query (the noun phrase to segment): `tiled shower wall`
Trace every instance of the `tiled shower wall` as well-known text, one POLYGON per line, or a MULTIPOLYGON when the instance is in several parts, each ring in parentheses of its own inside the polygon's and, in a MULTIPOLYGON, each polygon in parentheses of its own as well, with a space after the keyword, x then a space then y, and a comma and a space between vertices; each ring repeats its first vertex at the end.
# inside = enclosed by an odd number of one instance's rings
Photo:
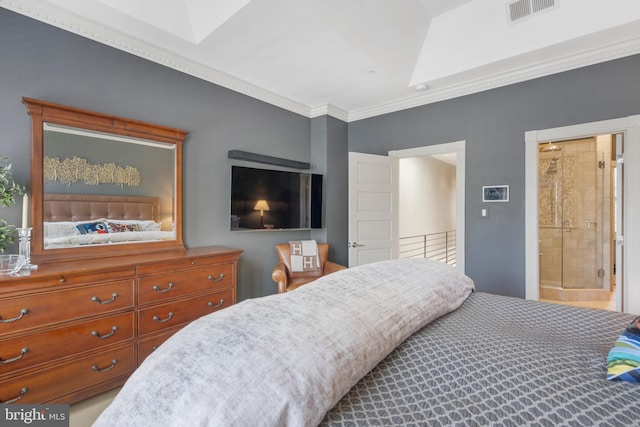
POLYGON ((611 239, 610 222, 611 188, 611 136, 608 135, 554 144, 562 147, 561 151, 539 153, 538 171, 539 181, 539 232, 540 258, 540 285, 568 288, 608 288, 611 281, 610 274, 609 243, 611 239), (598 161, 605 161, 605 168, 598 168, 598 161), (604 269, 604 277, 598 277, 598 269, 604 269))

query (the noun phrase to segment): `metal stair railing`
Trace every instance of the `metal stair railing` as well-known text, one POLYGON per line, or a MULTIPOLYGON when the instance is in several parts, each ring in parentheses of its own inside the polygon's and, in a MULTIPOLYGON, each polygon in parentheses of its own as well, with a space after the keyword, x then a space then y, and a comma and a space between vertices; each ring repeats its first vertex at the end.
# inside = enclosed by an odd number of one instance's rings
POLYGON ((456 231, 454 230, 440 232, 413 236, 403 237, 399 239, 399 258, 425 258, 440 261, 452 266, 456 266, 456 231))

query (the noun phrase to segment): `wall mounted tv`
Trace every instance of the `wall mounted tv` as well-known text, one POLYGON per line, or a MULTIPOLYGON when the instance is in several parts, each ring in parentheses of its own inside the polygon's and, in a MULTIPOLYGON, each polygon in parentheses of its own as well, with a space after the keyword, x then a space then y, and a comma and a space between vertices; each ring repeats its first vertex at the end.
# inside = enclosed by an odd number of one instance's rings
POLYGON ((231 230, 299 229, 322 227, 322 175, 306 173, 238 166, 231 165, 231 211, 230 226, 231 230))

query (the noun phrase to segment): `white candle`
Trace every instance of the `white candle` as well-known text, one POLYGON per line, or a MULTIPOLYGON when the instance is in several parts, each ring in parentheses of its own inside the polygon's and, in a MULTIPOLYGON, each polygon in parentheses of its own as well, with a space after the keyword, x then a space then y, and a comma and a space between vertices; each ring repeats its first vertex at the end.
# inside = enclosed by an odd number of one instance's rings
POLYGON ((23 198, 23 202, 22 221, 22 228, 27 228, 28 222, 28 195, 25 194, 23 198))

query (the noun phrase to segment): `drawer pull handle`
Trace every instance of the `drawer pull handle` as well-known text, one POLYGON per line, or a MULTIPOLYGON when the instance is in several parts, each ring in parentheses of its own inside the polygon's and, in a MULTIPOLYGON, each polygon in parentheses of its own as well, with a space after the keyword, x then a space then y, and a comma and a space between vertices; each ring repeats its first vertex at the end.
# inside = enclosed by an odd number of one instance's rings
POLYGON ((214 282, 218 282, 222 280, 222 279, 226 276, 222 273, 221 272, 217 278, 215 278, 211 275, 208 276, 208 280, 210 280, 214 282))
POLYGON ((113 359, 111 365, 105 368, 100 369, 98 365, 94 365, 92 366, 92 370, 99 373, 103 373, 108 371, 112 369, 117 365, 118 361, 117 359, 113 359))
POLYGON ((4 364, 5 365, 15 362, 21 359, 29 350, 29 349, 25 347, 26 348, 22 348, 19 355, 15 357, 8 359, 4 360, 0 359, 0 363, 4 364))
POLYGON ((102 335, 96 330, 92 331, 91 334, 95 337, 102 339, 105 339, 110 337, 114 335, 119 328, 117 327, 119 326, 113 326, 110 333, 103 335, 102 335))
POLYGON ((157 350, 159 346, 154 345, 152 348, 152 352, 153 351, 157 350))
POLYGON ((168 287, 164 289, 161 289, 158 285, 154 285, 152 288, 153 290, 158 292, 163 293, 170 291, 175 286, 174 283, 170 282, 168 285, 168 287))
POLYGON ((20 394, 16 397, 12 399, 5 401, 4 402, 0 401, 0 404, 10 404, 15 402, 21 399, 29 390, 29 388, 27 387, 23 387, 20 392, 20 394))
POLYGON ((23 308, 20 312, 20 313, 17 317, 8 319, 2 319, 0 316, 0 322, 3 323, 9 323, 17 321, 23 318, 23 316, 30 312, 28 308, 23 308))
POLYGON ((153 316, 153 320, 160 323, 164 323, 172 319, 174 315, 174 313, 173 312, 169 312, 168 317, 164 319, 160 319, 158 315, 153 316))
POLYGON ((95 296, 92 297, 91 300, 100 304, 108 304, 114 302, 119 295, 117 295, 119 294, 114 292, 112 295, 112 298, 108 300, 102 301, 99 297, 95 296))
POLYGON ((66 283, 67 279, 63 276, 61 276, 60 280, 58 281, 62 284, 66 283))
POLYGON ((220 306, 224 305, 225 301, 222 297, 219 302, 219 303, 214 305, 212 302, 208 302, 208 306, 214 309, 217 308, 222 307, 220 306))

